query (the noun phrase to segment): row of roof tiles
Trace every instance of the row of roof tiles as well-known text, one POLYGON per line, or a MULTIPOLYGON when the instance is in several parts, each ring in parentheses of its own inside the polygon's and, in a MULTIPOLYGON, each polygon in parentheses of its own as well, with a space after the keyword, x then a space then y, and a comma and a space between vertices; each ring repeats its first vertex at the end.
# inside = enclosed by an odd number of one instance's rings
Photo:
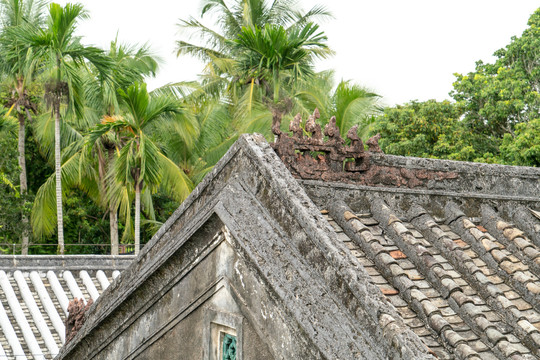
MULTIPOLYGON (((345 242, 392 304, 396 307, 406 323, 439 358, 482 359, 517 359, 540 358, 540 309, 537 290, 539 273, 537 266, 539 247, 514 225, 505 222, 489 207, 482 207, 481 225, 473 223, 453 202, 446 205, 446 223, 437 222, 425 209, 413 205, 408 212, 409 222, 399 219, 384 200, 375 198, 371 203, 371 213, 356 214, 343 203, 331 207, 326 214, 341 240, 345 242)), ((380 324, 387 329, 392 329, 393 320, 383 315, 380 324)))

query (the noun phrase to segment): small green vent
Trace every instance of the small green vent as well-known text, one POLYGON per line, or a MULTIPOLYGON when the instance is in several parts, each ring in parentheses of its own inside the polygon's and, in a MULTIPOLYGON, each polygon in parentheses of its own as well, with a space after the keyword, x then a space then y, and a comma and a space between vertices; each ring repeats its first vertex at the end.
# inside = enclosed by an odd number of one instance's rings
POLYGON ((222 359, 225 360, 236 360, 236 336, 235 336, 228 334, 224 334, 223 339, 223 352, 222 350, 223 355, 222 359))

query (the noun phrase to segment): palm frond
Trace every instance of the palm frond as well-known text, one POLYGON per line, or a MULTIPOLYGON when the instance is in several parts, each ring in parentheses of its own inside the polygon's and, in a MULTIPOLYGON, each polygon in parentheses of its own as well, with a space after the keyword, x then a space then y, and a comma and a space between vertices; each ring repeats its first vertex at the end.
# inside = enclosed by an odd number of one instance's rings
POLYGON ((42 25, 45 19, 44 12, 47 6, 47 1, 43 0, 33 0, 29 1, 13 0, 0 0, 0 23, 4 28, 9 27, 18 26, 24 23, 29 23, 37 25, 42 25))
MULTIPOLYGON (((54 153, 54 144, 55 140, 54 133, 55 121, 53 116, 49 113, 44 113, 36 117, 34 124, 34 132, 39 142, 39 146, 43 151, 46 157, 52 160, 54 153)), ((68 122, 62 122, 60 128, 62 149, 68 146, 72 143, 82 139, 82 135, 73 127, 68 122)))
MULTIPOLYGON (((48 177, 46 181, 39 189, 35 198, 32 210, 31 223, 35 236, 40 237, 53 234, 56 229, 56 182, 55 173, 48 177)), ((81 152, 77 152, 63 163, 61 168, 62 190, 65 196, 68 190, 73 188, 78 187, 89 193, 96 191, 97 185, 94 180, 95 176, 93 169, 85 164, 81 164, 81 152)))
POLYGON ((0 115, 0 133, 3 132, 12 134, 16 134, 17 130, 17 124, 14 118, 5 115, 5 109, 3 109, 0 112, 4 112, 4 113, 0 115))
POLYGON ((238 21, 240 17, 238 9, 230 9, 227 5, 224 0, 203 0, 202 4, 201 17, 202 17, 208 13, 214 13, 218 14, 218 19, 217 23, 228 35, 235 34, 241 29, 242 23, 238 21))
POLYGON ((163 154, 159 152, 159 160, 161 163, 161 167, 163 176, 160 186, 162 190, 172 196, 176 200, 180 202, 184 200, 189 194, 193 188, 193 184, 183 170, 181 169, 163 154))
POLYGON ((302 26, 310 22, 321 21, 333 18, 332 14, 327 8, 322 5, 316 5, 305 13, 301 11, 297 10, 295 11, 289 12, 289 16, 291 23, 290 27, 295 27, 302 26))
POLYGON ((184 55, 190 55, 201 60, 205 61, 209 61, 213 58, 222 58, 226 56, 218 50, 203 46, 201 46, 184 41, 178 40, 176 42, 177 52, 177 56, 184 55))
POLYGON ((351 126, 358 124, 361 125, 373 116, 380 113, 377 106, 380 99, 380 96, 370 91, 355 84, 351 84, 350 81, 341 81, 338 85, 333 96, 333 100, 335 104, 335 113, 338 126, 343 137, 351 126))
POLYGON ((143 189, 142 193, 141 194, 141 202, 142 212, 146 215, 146 219, 153 220, 155 220, 155 212, 152 199, 152 193, 151 191, 147 189, 143 189))

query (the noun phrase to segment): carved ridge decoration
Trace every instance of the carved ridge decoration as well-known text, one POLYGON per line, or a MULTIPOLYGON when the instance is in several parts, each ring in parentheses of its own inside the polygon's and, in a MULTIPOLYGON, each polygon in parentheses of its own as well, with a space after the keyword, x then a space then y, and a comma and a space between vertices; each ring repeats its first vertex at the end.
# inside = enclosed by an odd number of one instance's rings
POLYGON ((86 319, 86 312, 89 310, 93 303, 92 299, 89 300, 85 306, 84 301, 85 300, 76 298, 68 303, 68 316, 65 322, 65 328, 66 332, 65 341, 66 344, 71 341, 82 327, 86 319))
POLYGON ((320 117, 320 112, 316 108, 313 114, 309 116, 302 129, 302 117, 298 113, 290 123, 289 128, 292 135, 279 131, 273 131, 277 138, 275 143, 270 144, 294 177, 304 179, 358 183, 364 185, 406 186, 410 188, 426 185, 427 181, 432 180, 438 181, 457 178, 458 174, 454 172, 419 169, 411 169, 403 167, 373 164, 371 158, 373 154, 382 154, 378 141, 382 137, 378 134, 365 141, 369 150, 365 150, 364 144, 357 134, 358 125, 353 126, 347 133, 347 137, 350 141, 350 145, 346 145, 345 140, 341 137, 339 129, 336 124, 336 118, 332 117, 323 132, 320 125, 316 122, 320 117))

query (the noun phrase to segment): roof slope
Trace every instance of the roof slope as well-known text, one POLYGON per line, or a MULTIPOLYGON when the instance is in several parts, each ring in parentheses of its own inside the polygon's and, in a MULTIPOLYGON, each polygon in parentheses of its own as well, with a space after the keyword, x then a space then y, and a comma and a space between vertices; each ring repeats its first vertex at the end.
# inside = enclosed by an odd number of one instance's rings
MULTIPOLYGON (((361 152, 352 161, 363 166, 362 172, 352 172, 348 166, 337 170, 326 165, 333 160, 331 156, 324 157, 315 163, 305 154, 284 160, 291 171, 301 182, 312 200, 316 202, 343 242, 363 265, 386 298, 396 307, 407 324, 439 358, 518 359, 540 358, 540 210, 540 169, 382 155, 372 143, 372 152, 361 152), (339 182, 311 180, 325 177, 339 182)), ((312 151, 321 149, 310 139, 292 137, 288 149, 304 150, 307 143, 312 151)), ((330 154, 350 151, 349 147, 340 144, 332 149, 330 154)), ((282 157, 287 152, 276 146, 282 157)))
MULTIPOLYGON (((94 305, 87 322, 72 342, 62 349, 59 358, 97 358, 130 325, 128 319, 150 307, 173 286, 183 272, 193 269, 216 240, 224 237, 244 264, 246 273, 273 295, 272 306, 281 308, 288 316, 271 320, 260 316, 255 300, 242 310, 268 345, 275 358, 406 359, 450 358, 465 359, 517 359, 540 358, 539 300, 540 222, 535 211, 540 210, 540 169, 397 157, 381 154, 375 141, 368 142, 371 151, 365 152, 355 139, 349 148, 339 139, 292 139, 282 134, 279 139, 284 146, 273 145, 281 159, 260 135, 244 135, 159 231, 134 262, 119 278, 111 291, 94 305), (277 341, 281 331, 290 335, 291 343, 277 341), (182 256, 181 268, 169 266, 182 256), (208 238, 196 246, 192 239, 208 238)), ((231 273, 230 283, 241 299, 250 298, 240 275, 231 273)))
POLYGON ((452 358, 452 353, 463 359, 474 355, 483 359, 538 358, 540 346, 540 316, 538 301, 540 291, 538 265, 540 261, 538 247, 520 231, 508 224, 492 218, 474 219, 478 223, 473 223, 470 218, 449 208, 449 216, 446 221, 436 220, 423 208, 413 206, 408 220, 400 220, 383 200, 376 199, 368 213, 356 214, 344 203, 332 207, 328 219, 340 235, 342 240, 364 265, 381 291, 398 310, 409 327, 441 358, 452 358), (495 228, 497 224, 506 230, 506 236, 495 228), (484 226, 493 229, 493 235, 484 226))
POLYGON ((76 256, 0 256, 0 359, 52 359, 57 355, 65 340, 64 322, 67 315, 67 303, 75 298, 83 298, 85 302, 91 299, 96 300, 100 295, 128 264, 132 260, 131 256, 122 257, 74 255, 76 256))

